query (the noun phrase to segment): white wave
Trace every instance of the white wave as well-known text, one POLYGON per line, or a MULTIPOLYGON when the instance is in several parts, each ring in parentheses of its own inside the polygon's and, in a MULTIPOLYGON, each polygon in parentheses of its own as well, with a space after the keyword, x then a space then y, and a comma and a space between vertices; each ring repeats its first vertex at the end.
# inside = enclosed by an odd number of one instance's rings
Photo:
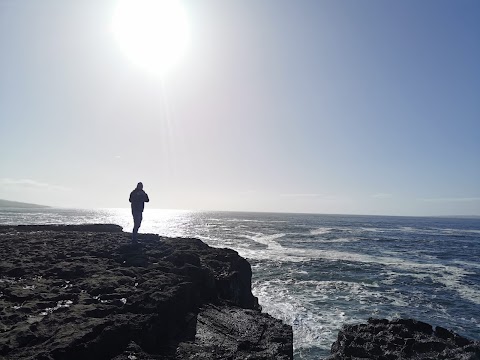
POLYGON ((439 283, 456 292, 463 298, 480 305, 480 287, 473 285, 464 283, 463 280, 466 275, 474 273, 460 267, 436 263, 416 262, 398 257, 394 256, 377 256, 333 250, 303 249, 287 248, 279 246, 280 247, 271 246, 265 251, 257 251, 249 249, 239 249, 240 254, 248 259, 277 261, 282 262, 302 262, 317 259, 323 259, 335 261, 346 261, 362 263, 369 263, 378 264, 403 271, 414 276, 430 277, 433 282, 439 283))
POLYGON ((457 260, 453 262, 460 265, 463 265, 468 267, 479 268, 480 270, 480 263, 476 263, 467 261, 463 261, 457 260))
POLYGON ((462 236, 474 234, 480 234, 480 229, 464 229, 442 228, 431 228, 427 229, 421 228, 417 228, 409 226, 404 226, 395 230, 402 232, 419 234, 426 235, 445 235, 456 236, 454 235, 462 236))
POLYGON ((435 232, 439 232, 444 233, 451 235, 463 235, 476 234, 480 234, 480 230, 472 229, 434 229, 435 232))
MULTIPOLYGON (((239 253, 239 255, 249 260, 258 260, 282 262, 301 262, 305 261, 305 256, 297 256, 292 254, 286 253, 282 255, 278 253, 274 255, 271 249, 261 249, 263 250, 249 248, 245 243, 241 246, 234 249, 239 253)), ((287 250, 290 251, 290 249, 287 250)))
POLYGON ((277 318, 281 319, 293 327, 295 349, 308 348, 313 344, 318 344, 321 348, 328 349, 335 337, 334 333, 340 328, 344 320, 344 312, 337 309, 327 312, 323 314, 306 307, 306 299, 300 297, 280 282, 267 282, 253 287, 253 294, 258 297, 264 311, 277 318))
POLYGON ((247 219, 242 219, 232 218, 228 219, 227 218, 223 219, 214 219, 220 221, 230 223, 228 222, 251 223, 286 223, 289 221, 283 220, 267 220, 247 219))
MULTIPOLYGON (((247 244, 242 244, 234 248, 242 256, 248 259, 284 262, 304 262, 312 260, 324 259, 334 261, 345 261, 363 263, 371 263, 378 264, 402 271, 404 275, 411 275, 412 277, 424 279, 429 278, 434 282, 439 283, 456 292, 465 299, 480 305, 480 287, 472 285, 467 285, 462 281, 465 276, 472 273, 460 267, 445 265, 434 262, 437 259, 430 257, 426 257, 419 253, 419 259, 424 259, 430 262, 416 262, 404 259, 394 252, 386 253, 382 256, 377 256, 333 250, 306 249, 296 248, 286 248, 274 240, 285 237, 283 233, 268 235, 253 233, 256 236, 246 236, 244 237, 267 246, 267 249, 260 250, 249 248, 247 244)), ((211 239, 202 238, 210 244, 217 246, 221 246, 222 241, 214 241, 211 239)), ((339 238, 328 241, 337 242, 357 241, 359 239, 345 239, 339 238)), ((478 267, 480 266, 474 263, 469 263, 470 266, 478 267)))
POLYGON ((319 228, 313 229, 309 231, 309 234, 312 235, 323 235, 331 233, 334 229, 329 227, 321 227, 319 228))
POLYGON ((336 239, 324 240, 317 240, 314 242, 319 243, 346 243, 357 242, 361 240, 358 238, 334 238, 336 239))
POLYGON ((249 239, 256 242, 267 246, 268 249, 277 250, 282 250, 283 248, 284 247, 274 240, 284 237, 286 235, 283 233, 277 233, 279 234, 266 235, 260 234, 256 236, 247 236, 246 234, 245 238, 249 239))
POLYGON ((309 272, 304 270, 300 270, 295 272, 298 274, 307 275, 308 273, 309 272))
POLYGON ((385 232, 386 230, 381 228, 371 227, 361 227, 360 230, 366 232, 371 232, 378 233, 385 232))
POLYGON ((357 311, 353 310, 349 302, 358 301, 362 309, 370 315, 374 315, 376 310, 371 304, 400 302, 394 294, 387 296, 377 289, 378 285, 343 281, 322 281, 316 280, 296 281, 292 279, 285 280, 277 279, 261 282, 254 282, 252 288, 254 295, 258 297, 264 310, 273 316, 281 319, 293 327, 295 350, 311 347, 313 343, 327 352, 343 324, 363 321, 357 311), (343 304, 332 307, 332 304, 343 304))
POLYGON ((415 228, 408 226, 402 226, 404 227, 400 227, 399 230, 403 232, 409 232, 407 233, 415 232, 417 233, 421 231, 421 229, 415 228))

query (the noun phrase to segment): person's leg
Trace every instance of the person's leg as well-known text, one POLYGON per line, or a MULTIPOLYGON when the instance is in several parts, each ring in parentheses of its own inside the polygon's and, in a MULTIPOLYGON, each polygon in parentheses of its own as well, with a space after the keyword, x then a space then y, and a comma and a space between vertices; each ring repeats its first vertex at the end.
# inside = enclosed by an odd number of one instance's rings
POLYGON ((133 239, 136 239, 138 233, 138 229, 140 228, 142 220, 142 213, 140 212, 135 212, 134 214, 133 212, 134 226, 132 236, 133 239))

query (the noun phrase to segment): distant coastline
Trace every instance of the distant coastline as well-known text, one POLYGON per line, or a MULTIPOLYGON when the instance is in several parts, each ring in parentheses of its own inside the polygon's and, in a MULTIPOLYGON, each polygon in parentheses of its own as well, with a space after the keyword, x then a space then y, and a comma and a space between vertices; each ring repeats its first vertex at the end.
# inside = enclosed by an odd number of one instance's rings
POLYGON ((12 201, 0 199, 0 208, 49 208, 49 206, 20 202, 12 201))

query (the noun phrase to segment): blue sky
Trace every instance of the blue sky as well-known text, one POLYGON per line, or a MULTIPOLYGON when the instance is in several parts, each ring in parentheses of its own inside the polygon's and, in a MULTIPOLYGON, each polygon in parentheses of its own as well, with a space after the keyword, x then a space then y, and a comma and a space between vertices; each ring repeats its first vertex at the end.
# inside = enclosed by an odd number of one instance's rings
POLYGON ((160 77, 136 65, 121 51, 110 29, 117 1, 2 1, 0 10, 0 198, 68 207, 128 207, 128 193, 142 180, 154 208, 405 215, 480 215, 480 4, 477 0, 445 1, 361 1, 288 0, 234 1, 208 0, 184 2, 191 35, 189 50, 175 67, 160 77))

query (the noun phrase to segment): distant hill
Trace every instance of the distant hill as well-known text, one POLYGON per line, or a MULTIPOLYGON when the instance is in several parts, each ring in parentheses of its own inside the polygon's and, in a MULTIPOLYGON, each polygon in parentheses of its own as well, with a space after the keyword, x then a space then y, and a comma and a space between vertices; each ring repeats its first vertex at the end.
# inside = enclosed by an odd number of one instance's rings
POLYGON ((0 208, 48 208, 48 206, 33 204, 20 202, 4 200, 0 199, 0 208))

